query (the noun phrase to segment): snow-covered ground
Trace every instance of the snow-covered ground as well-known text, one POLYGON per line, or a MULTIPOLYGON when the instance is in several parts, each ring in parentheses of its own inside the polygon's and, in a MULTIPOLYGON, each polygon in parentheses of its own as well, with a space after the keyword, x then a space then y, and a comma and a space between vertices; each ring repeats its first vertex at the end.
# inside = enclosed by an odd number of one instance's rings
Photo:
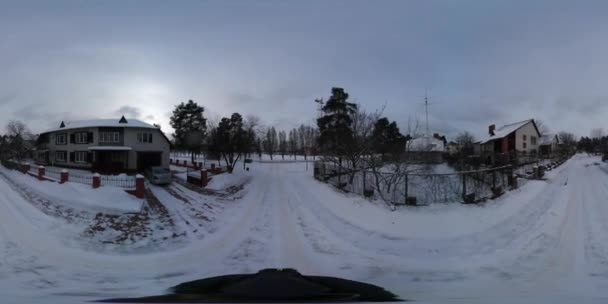
POLYGON ((138 296, 163 293, 166 288, 180 282, 209 276, 239 272, 253 272, 265 267, 294 267, 306 274, 334 275, 378 284, 408 299, 424 303, 605 303, 608 299, 608 167, 596 157, 577 155, 560 167, 548 173, 546 180, 529 182, 523 187, 481 206, 450 204, 416 208, 402 208, 392 212, 358 197, 340 193, 312 178, 312 167, 303 163, 253 163, 248 173, 250 180, 243 190, 231 195, 216 196, 197 193, 179 184, 150 188, 166 210, 171 224, 162 225, 174 235, 142 250, 128 250, 129 244, 115 245, 92 250, 86 235, 77 236, 65 232, 73 225, 51 213, 43 212, 12 182, 4 178, 0 179, 0 289, 4 303, 45 302, 79 302, 110 297, 138 296), (71 235, 68 245, 65 235, 71 235))

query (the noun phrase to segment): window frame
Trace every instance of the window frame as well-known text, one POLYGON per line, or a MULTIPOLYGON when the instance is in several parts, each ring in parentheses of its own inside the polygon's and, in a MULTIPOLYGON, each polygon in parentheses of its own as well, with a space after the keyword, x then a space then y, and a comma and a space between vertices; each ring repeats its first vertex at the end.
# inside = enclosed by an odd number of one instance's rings
POLYGON ((88 144, 88 132, 76 132, 75 134, 74 143, 77 144, 88 144))
POLYGON ((77 163, 84 164, 88 163, 88 151, 74 151, 74 163, 77 163), (79 160, 78 154, 79 155, 83 155, 82 160, 79 160))
POLYGON ((154 141, 152 141, 152 136, 153 136, 151 132, 138 132, 137 137, 137 142, 141 144, 150 144, 154 141))
POLYGON ((58 145, 67 145, 67 133, 59 133, 55 135, 55 144, 58 145), (60 141, 60 138, 63 138, 63 141, 60 141))
POLYGON ((99 132, 99 142, 102 143, 120 143, 120 132, 112 131, 108 131, 106 132, 99 132))
POLYGON ((530 136, 531 145, 536 145, 537 143, 537 138, 534 136, 530 136))
POLYGON ((67 162, 67 151, 55 151, 55 159, 54 157, 55 162, 63 162, 63 163, 67 162), (63 159, 61 159, 57 156, 62 155, 63 155, 63 159))
POLYGON ((527 140, 527 136, 528 135, 524 134, 523 134, 522 138, 523 136, 523 141, 526 141, 527 140))
POLYGON ((527 149, 527 143, 525 142, 523 142, 523 148, 526 149, 527 149))

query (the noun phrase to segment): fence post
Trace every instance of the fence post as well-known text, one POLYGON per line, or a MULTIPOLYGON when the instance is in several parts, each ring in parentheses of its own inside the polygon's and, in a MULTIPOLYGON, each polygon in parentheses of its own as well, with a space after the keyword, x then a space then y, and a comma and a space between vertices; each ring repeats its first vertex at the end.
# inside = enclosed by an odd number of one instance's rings
POLYGON ((408 174, 405 174, 405 199, 407 203, 407 199, 409 195, 408 190, 409 190, 408 187, 408 174))
POLYGON ((208 174, 206 169, 202 169, 201 172, 201 187, 206 187, 208 183, 208 174))
POLYGON ((68 182, 69 178, 69 175, 68 170, 64 169, 63 169, 60 174, 60 183, 62 184, 68 182))
POLYGON ((45 168, 44 166, 40 166, 39 165, 38 170, 37 176, 39 180, 43 180, 44 178, 45 172, 45 168))
POLYGON ((462 189, 463 195, 462 193, 463 199, 465 199, 467 194, 466 185, 466 174, 462 174, 462 189))
POLYGON ((496 172, 494 169, 492 172, 492 187, 495 188, 496 188, 496 172))
POLYGON ((138 198, 144 198, 145 194, 145 189, 144 176, 140 174, 138 174, 136 175, 135 184, 136 187, 135 192, 135 196, 138 198))
POLYGON ((92 187, 95 189, 99 188, 101 184, 100 174, 96 173, 94 173, 92 179, 92 187))
POLYGON ((366 183, 366 172, 367 171, 363 170, 363 191, 366 191, 367 190, 366 183))

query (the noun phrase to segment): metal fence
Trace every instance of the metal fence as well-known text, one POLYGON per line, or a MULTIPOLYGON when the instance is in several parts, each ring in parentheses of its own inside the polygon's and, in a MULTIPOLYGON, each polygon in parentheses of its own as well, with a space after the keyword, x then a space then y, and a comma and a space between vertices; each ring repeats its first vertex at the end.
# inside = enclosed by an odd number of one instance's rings
POLYGON ((345 169, 333 164, 315 162, 315 178, 330 184, 343 191, 370 197, 379 198, 394 205, 405 204, 408 199, 418 205, 425 205, 436 203, 466 202, 470 203, 499 195, 508 188, 512 171, 510 166, 488 169, 453 173, 435 174, 415 173, 399 174, 367 170, 355 171, 345 169))
POLYGON ((79 173, 74 173, 70 172, 69 175, 69 182, 79 183, 84 184, 92 185, 92 175, 79 173))
POLYGON ((136 184, 134 176, 128 176, 122 175, 114 176, 102 175, 101 178, 101 185, 104 186, 106 185, 111 186, 129 189, 134 189, 136 184))
MULTIPOLYGON (((134 176, 119 175, 115 176, 105 175, 101 175, 100 178, 101 186, 109 186, 118 187, 126 189, 134 189, 136 186, 136 180, 134 176)), ((93 174, 84 173, 77 171, 69 171, 69 182, 92 185, 93 181, 93 174)), ((61 180, 61 172, 63 169, 51 167, 45 167, 45 177, 47 177, 59 181, 61 180)), ((13 161, 3 160, 0 163, 5 167, 12 170, 20 170, 21 168, 19 163, 13 161)), ((36 166, 32 166, 30 170, 36 172, 37 168, 36 166)))
POLYGON ((60 180, 61 176, 61 171, 63 170, 56 168, 50 168, 46 167, 45 170, 45 176, 49 177, 56 180, 60 180))

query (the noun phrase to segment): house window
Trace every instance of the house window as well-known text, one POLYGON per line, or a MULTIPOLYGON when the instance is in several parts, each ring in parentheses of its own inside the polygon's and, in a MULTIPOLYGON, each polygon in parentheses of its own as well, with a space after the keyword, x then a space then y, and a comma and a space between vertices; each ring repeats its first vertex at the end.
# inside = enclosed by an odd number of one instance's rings
POLYGON ((56 144, 59 145, 63 145, 67 144, 66 135, 65 133, 61 133, 56 135, 56 144))
POLYGON ((55 154, 55 161, 58 162, 65 162, 67 157, 67 152, 65 151, 56 151, 55 154))
POLYGON ((101 132, 99 135, 99 142, 108 143, 116 143, 120 142, 120 133, 118 132, 101 132))
POLYGON ((523 144, 523 148, 526 149, 527 147, 527 143, 524 142, 523 144))
POLYGON ((75 133, 75 143, 80 144, 84 144, 88 143, 88 133, 84 132, 79 132, 81 133, 75 133))
POLYGON ((152 143, 152 133, 138 133, 137 136, 138 143, 152 143))
POLYGON ((538 139, 534 136, 532 136, 530 137, 531 141, 531 145, 536 145, 536 140, 538 139))
POLYGON ((527 139, 527 137, 524 133, 523 138, 523 140, 526 141, 527 139))
POLYGON ((76 151, 74 157, 74 161, 77 163, 87 163, 88 152, 84 151, 76 151))

